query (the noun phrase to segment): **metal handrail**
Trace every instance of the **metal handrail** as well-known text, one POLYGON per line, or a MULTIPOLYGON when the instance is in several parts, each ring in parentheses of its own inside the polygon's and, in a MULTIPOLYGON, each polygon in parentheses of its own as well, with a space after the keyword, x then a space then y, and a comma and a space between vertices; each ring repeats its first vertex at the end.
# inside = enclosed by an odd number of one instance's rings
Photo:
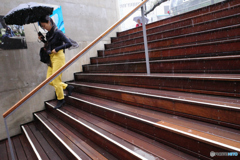
MULTIPOLYGON (((96 44, 103 38, 124 21, 131 15, 135 12, 141 7, 142 7, 142 13, 143 13, 143 5, 149 0, 143 0, 140 4, 135 7, 134 9, 121 19, 108 29, 92 42, 81 51, 74 57, 58 70, 51 76, 40 84, 28 94, 24 97, 7 111, 3 114, 6 130, 8 138, 9 145, 11 152, 12 159, 15 160, 14 153, 13 155, 12 143, 11 141, 9 132, 6 119, 11 115, 25 103, 34 95, 44 87, 48 84, 49 84, 51 80, 52 80, 60 74, 65 70, 72 64, 76 61, 85 53, 96 44)), ((147 48, 146 43, 147 45, 146 38, 146 29, 144 21, 144 15, 142 14, 143 22, 143 32, 145 29, 144 37, 145 45, 147 48)), ((149 58, 147 57, 146 57, 147 59, 149 58)), ((149 65, 150 64, 146 65, 149 66, 149 65)), ((149 71, 148 74, 150 73, 149 71)))

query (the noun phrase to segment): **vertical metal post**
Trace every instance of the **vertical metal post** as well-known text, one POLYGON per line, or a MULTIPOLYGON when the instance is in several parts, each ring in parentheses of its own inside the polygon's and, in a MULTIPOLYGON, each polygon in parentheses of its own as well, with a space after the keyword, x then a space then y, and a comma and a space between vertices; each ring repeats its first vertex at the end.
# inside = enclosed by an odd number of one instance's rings
POLYGON ((144 10, 143 5, 141 8, 142 19, 142 23, 143 35, 144 41, 145 55, 146 64, 147 74, 150 75, 150 69, 149 58, 148 47, 147 40, 146 27, 145 23, 144 10))
POLYGON ((8 118, 4 118, 4 121, 7 134, 8 138, 9 145, 11 154, 12 160, 15 160, 13 149, 11 140, 9 132, 7 125, 6 119, 8 118))

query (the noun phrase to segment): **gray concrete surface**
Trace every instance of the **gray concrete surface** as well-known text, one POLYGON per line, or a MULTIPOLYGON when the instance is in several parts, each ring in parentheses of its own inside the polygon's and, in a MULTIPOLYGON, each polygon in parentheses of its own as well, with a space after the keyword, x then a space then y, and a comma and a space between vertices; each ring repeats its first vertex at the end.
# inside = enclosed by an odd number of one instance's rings
MULTIPOLYGON (((6 111, 26 95, 45 79, 47 68, 48 67, 39 61, 39 49, 43 45, 37 42, 37 34, 34 30, 34 26, 31 24, 24 26, 27 44, 28 49, 8 50, 0 50, 0 83, 2 86, 0 89, 0 112, 1 116, 6 111)), ((78 49, 70 50, 66 50, 66 62, 74 56, 118 20, 119 20, 117 2, 116 0, 68 0, 35 0, 35 2, 58 5, 62 6, 63 15, 66 32, 66 35, 77 41, 80 46, 78 49)), ((49 100, 54 98, 54 88, 50 86, 47 86, 39 92, 30 100, 26 103, 10 117, 7 120, 7 121, 11 136, 21 133, 19 125, 32 121, 33 119, 32 113, 44 109, 44 101, 49 100)), ((89 58, 97 56, 97 50, 103 49, 105 44, 110 42, 110 37, 115 37, 117 29, 110 34, 78 60, 78 61, 63 73, 63 81, 73 80, 73 73, 82 71, 82 65, 89 64, 90 60, 89 58)), ((10 10, 20 4, 23 3, 30 2, 27 0, 1 0, 0 15, 5 15, 10 10)), ((0 140, 5 139, 6 135, 3 118, 0 118, 0 140)))

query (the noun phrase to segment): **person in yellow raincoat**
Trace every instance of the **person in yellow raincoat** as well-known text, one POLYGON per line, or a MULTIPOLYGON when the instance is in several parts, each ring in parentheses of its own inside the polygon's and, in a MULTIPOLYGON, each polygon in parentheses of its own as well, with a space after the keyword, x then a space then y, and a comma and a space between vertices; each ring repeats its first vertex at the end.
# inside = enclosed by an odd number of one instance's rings
MULTIPOLYGON (((61 30, 59 30, 53 21, 50 16, 45 16, 40 19, 39 24, 42 28, 48 31, 46 35, 47 42, 44 46, 46 50, 50 57, 50 63, 48 64, 47 77, 46 75, 47 78, 51 76, 53 74, 65 64, 65 60, 64 49, 71 47, 72 45, 70 41, 64 34, 61 30)), ((63 82, 62 81, 62 74, 61 74, 53 80, 50 84, 51 85, 55 88, 57 99, 57 104, 55 107, 56 109, 61 107, 63 106, 65 102, 64 98, 64 94, 63 90, 65 89, 69 92, 67 92, 67 96, 71 95, 71 93, 74 87, 63 82)), ((37 37, 41 40, 42 36, 37 37)))

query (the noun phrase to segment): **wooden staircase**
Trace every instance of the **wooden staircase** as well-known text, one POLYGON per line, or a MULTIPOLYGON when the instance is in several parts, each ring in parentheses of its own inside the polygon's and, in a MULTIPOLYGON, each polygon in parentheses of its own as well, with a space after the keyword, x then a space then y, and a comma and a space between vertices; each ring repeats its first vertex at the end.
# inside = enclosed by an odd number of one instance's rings
MULTIPOLYGON (((91 58, 91 65, 83 65, 83 72, 74 74, 74 80, 67 82, 75 87, 72 95, 66 98, 66 104, 60 109, 55 110, 56 100, 45 102, 46 110, 38 112, 33 114, 35 121, 21 126, 23 134, 12 138, 16 159, 51 159, 55 160, 60 159, 121 159, 125 160, 142 159, 166 159, 170 160, 187 159, 239 159, 240 149, 240 60, 240 1, 234 0, 227 1, 170 18, 147 25, 148 40, 151 75, 146 74, 144 47, 141 27, 118 33, 116 38, 111 38, 112 44, 105 44, 105 50, 98 52, 98 57, 91 58), (209 156, 213 152, 234 152, 239 156, 209 156)), ((0 160, 11 159, 7 140, 0 142, 0 160)))

